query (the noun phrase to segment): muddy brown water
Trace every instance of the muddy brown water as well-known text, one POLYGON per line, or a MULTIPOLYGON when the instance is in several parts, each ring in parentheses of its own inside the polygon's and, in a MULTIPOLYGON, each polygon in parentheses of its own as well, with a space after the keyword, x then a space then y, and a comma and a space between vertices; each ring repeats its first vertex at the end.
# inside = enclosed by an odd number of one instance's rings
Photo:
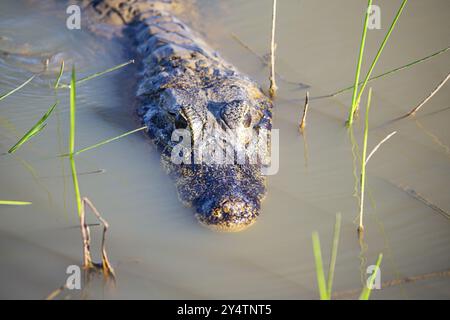
MULTIPOLYGON (((373 292, 373 299, 450 298, 450 278, 443 276, 420 277, 450 269, 450 223, 447 215, 450 211, 450 92, 447 85, 412 119, 390 122, 408 111, 429 94, 449 71, 450 53, 444 53, 426 62, 371 83, 373 95, 370 117, 369 150, 394 129, 398 133, 380 148, 367 167, 367 193, 364 243, 360 245, 356 236, 358 200, 354 195, 355 170, 351 139, 344 125, 351 96, 350 92, 331 98, 321 97, 351 84, 353 80, 365 1, 331 1, 279 0, 277 35, 277 65, 279 93, 275 102, 274 127, 280 130, 280 168, 278 174, 269 177, 269 192, 258 223, 243 233, 217 234, 198 225, 191 209, 183 207, 177 198, 173 182, 160 168, 158 153, 142 134, 136 134, 81 155, 76 159, 79 173, 102 172, 80 175, 81 193, 91 198, 111 226, 107 242, 110 257, 117 273, 117 286, 108 289, 99 278, 83 286, 83 290, 66 290, 57 298, 263 298, 318 299, 311 236, 312 231, 319 231, 326 268, 329 260, 335 215, 341 211, 343 219, 333 291, 341 298, 355 298, 365 279, 367 266, 374 264, 379 253, 384 254, 381 270, 381 282, 420 276, 417 281, 401 281, 373 292), (297 128, 307 87, 311 96, 305 136, 298 135, 297 128)), ((25 207, 0 206, 0 298, 43 298, 67 281, 66 267, 82 263, 81 243, 68 162, 56 156, 68 151, 68 91, 60 90, 57 95, 61 102, 44 131, 13 155, 0 155, 0 199, 33 201, 33 205, 25 207)), ((49 56, 64 57, 68 66, 75 62, 80 77, 128 60, 127 51, 118 43, 92 35, 86 30, 72 31, 65 28, 65 9, 46 2, 31 5, 24 1, 6 1, 0 3, 0 51, 10 53, 0 56, 0 93, 19 84, 41 68, 41 60, 49 56)), ((268 54, 271 11, 271 0, 211 1, 202 0, 184 17, 222 56, 267 88, 269 71, 260 58, 268 54)), ((80 148, 138 127, 133 114, 133 65, 79 87, 76 144, 80 148)), ((375 69, 378 74, 435 52, 449 45, 450 4, 445 0, 409 1, 375 69)), ((54 102, 55 94, 48 84, 54 80, 58 67, 56 63, 22 90, 0 102, 0 153, 4 153, 54 102)), ((401 1, 377 1, 381 9, 381 30, 369 30, 362 75, 366 71, 401 1)), ((354 124, 355 139, 361 148, 364 110, 354 124)), ((93 226, 94 255, 97 260, 100 229, 93 226)), ((62 81, 68 81, 68 69, 62 81)))

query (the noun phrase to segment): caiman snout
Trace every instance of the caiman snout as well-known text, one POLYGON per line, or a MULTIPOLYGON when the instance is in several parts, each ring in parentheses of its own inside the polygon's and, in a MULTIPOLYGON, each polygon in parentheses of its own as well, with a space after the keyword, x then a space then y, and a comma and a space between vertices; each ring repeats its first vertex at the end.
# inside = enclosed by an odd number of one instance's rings
POLYGON ((208 208, 200 208, 204 210, 198 210, 196 216, 200 223, 216 231, 233 232, 241 231, 252 225, 256 220, 259 214, 258 206, 250 200, 233 196, 225 197, 214 205, 212 205, 208 208))

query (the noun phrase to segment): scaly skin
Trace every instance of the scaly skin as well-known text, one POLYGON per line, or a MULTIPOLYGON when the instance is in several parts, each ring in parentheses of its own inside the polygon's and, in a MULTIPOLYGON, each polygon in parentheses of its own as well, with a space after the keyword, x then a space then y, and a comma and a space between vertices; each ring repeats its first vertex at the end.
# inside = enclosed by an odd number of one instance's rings
MULTIPOLYGON (((139 103, 138 114, 143 123, 148 126, 148 134, 161 151, 162 164, 175 180, 180 199, 185 204, 195 207, 197 219, 204 225, 220 231, 240 231, 253 224, 259 215, 261 202, 266 193, 266 178, 261 172, 262 161, 239 163, 235 161, 226 164, 202 162, 175 164, 171 159, 172 152, 178 143, 171 140, 175 129, 188 129, 191 137, 191 144, 196 150, 198 142, 209 137, 215 132, 222 139, 233 129, 237 133, 236 138, 232 145, 235 150, 246 147, 249 141, 248 133, 271 129, 271 114, 272 104, 256 84, 227 63, 191 30, 174 16, 178 10, 182 9, 182 5, 174 1, 135 1, 97 0, 83 2, 90 18, 96 23, 119 26, 125 34, 132 38, 139 61, 142 65, 142 71, 139 75, 137 97, 139 103)), ((192 160, 194 155, 189 155, 187 159, 192 160)))

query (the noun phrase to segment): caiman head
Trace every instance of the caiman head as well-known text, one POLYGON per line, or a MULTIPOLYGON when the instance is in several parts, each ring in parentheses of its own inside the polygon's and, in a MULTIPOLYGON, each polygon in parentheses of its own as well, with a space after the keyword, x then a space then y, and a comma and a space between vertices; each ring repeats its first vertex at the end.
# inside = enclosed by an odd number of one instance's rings
MULTIPOLYGON (((246 81, 240 81, 241 86, 232 88, 223 84, 212 88, 213 92, 198 95, 196 101, 192 103, 181 104, 178 112, 172 112, 173 126, 176 138, 171 140, 179 141, 178 137, 183 135, 183 142, 172 146, 170 160, 166 157, 167 162, 183 155, 184 164, 171 165, 180 198, 184 203, 194 206, 196 210, 196 217, 201 224, 218 231, 234 232, 244 230, 255 222, 260 213, 261 201, 266 193, 266 179, 263 173, 263 166, 267 164, 270 148, 270 102, 262 93, 255 94, 255 88, 246 81), (229 97, 229 99, 213 99, 219 97, 229 97), (184 134, 178 133, 185 128, 184 134)), ((172 89, 171 96, 175 95, 179 98, 184 95, 178 89, 175 93, 172 89)), ((233 83, 239 82, 235 78, 233 83)))

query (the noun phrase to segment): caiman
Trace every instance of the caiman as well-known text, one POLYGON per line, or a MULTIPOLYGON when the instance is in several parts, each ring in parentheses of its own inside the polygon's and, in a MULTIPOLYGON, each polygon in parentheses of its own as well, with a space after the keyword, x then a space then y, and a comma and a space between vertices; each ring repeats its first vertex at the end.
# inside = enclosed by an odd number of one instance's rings
POLYGON ((269 153, 266 143, 258 144, 250 151, 261 153, 255 161, 238 161, 237 151, 248 148, 255 135, 264 131, 270 136, 272 112, 272 103, 257 84, 228 63, 197 34, 175 16, 185 4, 175 0, 158 1, 146 0, 86 0, 82 2, 82 14, 88 13, 89 21, 103 30, 109 26, 130 38, 139 68, 137 84, 137 112, 140 119, 147 127, 147 133, 160 150, 163 167, 174 177, 180 200, 185 204, 195 208, 195 215, 200 223, 218 231, 240 231, 252 225, 260 214, 261 202, 266 194, 266 178, 263 173, 264 159, 269 153), (206 145, 215 147, 214 157, 199 157, 193 154, 206 145), (219 161, 217 150, 226 151, 231 144, 232 152, 231 161, 219 161), (179 150, 181 137, 193 151, 186 156, 186 149, 179 150), (183 129, 190 135, 187 139, 182 133, 183 129), (182 156, 183 162, 175 161, 178 156, 182 156))

